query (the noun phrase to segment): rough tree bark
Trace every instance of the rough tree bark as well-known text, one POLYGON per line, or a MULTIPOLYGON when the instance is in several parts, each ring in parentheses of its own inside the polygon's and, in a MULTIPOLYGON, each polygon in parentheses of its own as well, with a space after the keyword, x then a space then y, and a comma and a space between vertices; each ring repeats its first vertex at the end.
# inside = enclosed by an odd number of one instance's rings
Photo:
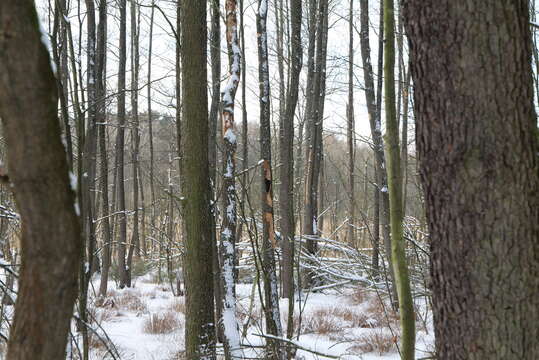
POLYGON ((8 346, 7 358, 15 360, 43 360, 64 358, 70 321, 77 292, 78 267, 82 246, 81 236, 74 190, 74 178, 69 172, 65 149, 61 141, 60 123, 57 114, 58 89, 47 49, 44 44, 48 43, 48 35, 40 32, 40 25, 33 1, 9 0, 0 2, 0 95, 0 110, 7 147, 9 177, 14 186, 14 194, 22 222, 22 262, 14 321, 11 328, 8 346))
POLYGON ((185 243, 186 250, 185 261, 186 312, 186 358, 191 359, 215 359, 215 336, 212 267, 212 256, 210 206, 210 191, 208 157, 208 107, 207 84, 207 56, 206 1, 186 0, 182 4, 181 18, 182 24, 181 38, 182 48, 182 92, 182 128, 185 134, 182 138, 182 181, 184 185, 184 218, 186 238, 185 243))
MULTIPOLYGON (((268 59, 267 26, 268 0, 258 0, 258 7, 256 15, 256 21, 258 53, 260 94, 259 93, 260 113, 260 146, 262 166, 261 187, 263 235, 262 248, 262 269, 263 275, 265 304, 264 309, 267 334, 282 337, 282 328, 280 318, 275 258, 274 253, 277 246, 274 227, 273 194, 273 183, 271 161, 270 104, 270 88, 268 59)), ((284 360, 284 352, 278 341, 267 339, 267 359, 284 360)))
POLYGON ((534 108, 531 60, 531 38, 527 1, 459 0, 431 1, 407 0, 404 5, 407 32, 411 41, 411 69, 415 87, 414 102, 417 119, 417 144, 431 240, 431 265, 437 359, 479 359, 530 360, 539 358, 539 299, 537 295, 539 280, 539 179, 537 120, 534 108))

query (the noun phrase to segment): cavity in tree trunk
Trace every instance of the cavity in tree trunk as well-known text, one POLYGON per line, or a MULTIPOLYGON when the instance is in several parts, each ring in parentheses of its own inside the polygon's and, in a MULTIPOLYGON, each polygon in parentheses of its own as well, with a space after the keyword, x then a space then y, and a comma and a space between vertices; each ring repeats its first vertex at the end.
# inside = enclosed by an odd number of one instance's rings
POLYGON ((417 118, 417 145, 431 241, 431 266, 437 357, 442 360, 479 359, 530 360, 539 358, 539 301, 537 295, 539 280, 539 172, 537 121, 533 100, 531 36, 527 1, 427 1, 407 0, 404 5, 407 32, 411 41, 411 69, 415 87, 414 101, 417 118))

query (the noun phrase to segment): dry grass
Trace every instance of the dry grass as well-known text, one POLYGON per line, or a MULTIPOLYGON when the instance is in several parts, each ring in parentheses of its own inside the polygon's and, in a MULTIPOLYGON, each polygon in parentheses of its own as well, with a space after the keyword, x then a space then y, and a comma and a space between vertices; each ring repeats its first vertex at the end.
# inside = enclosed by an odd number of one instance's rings
POLYGON ((151 334, 167 334, 180 328, 181 323, 175 313, 171 311, 166 311, 168 312, 151 314, 144 320, 143 327, 143 332, 151 334))
POLYGON ((114 348, 114 346, 106 337, 102 336, 98 336, 94 333, 90 331, 88 334, 88 341, 89 349, 90 349, 97 352, 104 353, 108 351, 108 349, 114 348))
POLYGON ((337 317, 345 321, 353 328, 372 328, 374 324, 371 318, 367 314, 363 312, 359 312, 348 308, 334 308, 333 314, 337 317))
MULTIPOLYGON (((342 323, 340 323, 334 313, 334 308, 316 308, 312 313, 308 314, 304 314, 301 325, 302 329, 301 333, 313 333, 325 335, 332 333, 342 332, 343 328, 342 323)), ((294 323, 296 330, 299 325, 299 318, 297 320, 295 319, 294 323)))
POLYGON ((114 303, 114 307, 128 311, 131 311, 144 313, 148 312, 148 307, 146 301, 143 300, 141 294, 133 291, 124 291, 117 294, 113 299, 114 303))
POLYGON ((171 303, 169 306, 169 310, 173 312, 185 314, 186 306, 185 308, 185 303, 183 298, 175 298, 171 303))
POLYGON ((399 323, 399 315, 382 299, 378 297, 373 297, 368 303, 365 311, 376 323, 372 325, 379 327, 392 327, 390 328, 398 327, 399 323))
POLYGON ((369 293, 364 288, 360 287, 356 287, 350 295, 349 297, 350 299, 350 303, 354 305, 359 305, 363 303, 369 299, 369 293))
POLYGON ((384 354, 392 351, 396 349, 396 345, 398 341, 398 337, 387 333, 379 329, 376 329, 360 336, 356 340, 356 344, 350 350, 357 351, 363 353, 370 353, 377 352, 380 356, 384 354))

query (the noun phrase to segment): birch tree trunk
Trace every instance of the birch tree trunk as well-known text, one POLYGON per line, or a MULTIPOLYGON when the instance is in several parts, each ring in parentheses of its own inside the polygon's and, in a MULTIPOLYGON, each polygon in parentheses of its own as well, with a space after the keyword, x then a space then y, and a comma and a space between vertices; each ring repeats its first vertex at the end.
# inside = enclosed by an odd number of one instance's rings
POLYGON ((539 358, 539 299, 536 294, 539 287, 539 176, 537 117, 534 109, 531 61, 531 38, 527 1, 425 1, 407 0, 404 6, 407 32, 411 41, 411 69, 415 87, 414 102, 417 119, 417 145, 431 241, 431 265, 437 359, 479 359, 530 360, 539 358))
POLYGON ((64 359, 70 322, 77 291, 77 278, 82 246, 77 203, 75 197, 75 178, 69 171, 65 149, 62 144, 60 125, 57 114, 58 88, 47 48, 48 36, 39 30, 39 20, 32 0, 9 0, 0 2, 0 41, 0 111, 7 148, 9 180, 14 184, 14 195, 21 218, 22 232, 21 242, 22 258, 14 319, 8 344, 7 358, 17 360, 64 359))
POLYGON ((241 72, 241 53, 237 30, 236 0, 227 0, 225 5, 226 21, 226 35, 229 52, 230 66, 230 75, 222 96, 222 108, 221 117, 224 146, 223 161, 224 170, 223 179, 223 217, 221 229, 220 256, 222 260, 221 275, 223 291, 223 297, 222 301, 223 307, 222 320, 224 332, 224 341, 225 359, 243 359, 243 354, 240 347, 240 339, 239 328, 236 316, 235 275, 236 256, 235 251, 237 217, 236 190, 235 178, 236 174, 236 161, 235 157, 237 142, 234 115, 235 97, 239 84, 241 72))

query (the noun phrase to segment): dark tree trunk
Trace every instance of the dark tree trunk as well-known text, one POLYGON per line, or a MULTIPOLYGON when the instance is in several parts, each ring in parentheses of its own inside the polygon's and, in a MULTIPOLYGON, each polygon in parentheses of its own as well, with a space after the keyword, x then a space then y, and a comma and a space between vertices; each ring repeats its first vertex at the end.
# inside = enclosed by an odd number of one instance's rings
POLYGON ((118 120, 118 126, 116 143, 117 165, 116 163, 117 179, 118 213, 119 221, 118 257, 119 283, 119 288, 129 287, 129 274, 130 270, 127 266, 126 260, 127 224, 125 196, 124 165, 125 141, 126 113, 126 97, 125 93, 126 87, 126 0, 119 0, 120 16, 120 30, 119 53, 118 88, 118 108, 117 112, 118 120))
POLYGON ((8 344, 7 358, 15 360, 43 360, 64 359, 70 321, 77 292, 78 266, 82 247, 80 227, 77 215, 78 207, 70 178, 66 154, 61 141, 60 123, 57 114, 58 89, 47 50, 43 43, 44 34, 39 32, 39 22, 33 1, 9 0, 0 2, 0 66, 0 114, 8 150, 9 179, 14 185, 14 195, 22 219, 22 267, 20 273, 16 310, 8 344))
POLYGON ((184 221, 186 229, 185 283, 186 291, 186 359, 215 359, 215 337, 213 289, 212 244, 210 209, 211 190, 209 180, 208 151, 208 107, 207 84, 207 56, 206 1, 188 0, 182 3, 182 29, 181 33, 182 53, 182 127, 185 133, 182 137, 182 181, 185 185, 184 192, 186 198, 184 206, 184 221))
MULTIPOLYGON (((387 184, 387 176, 384 152, 384 143, 381 131, 381 105, 383 50, 383 41, 379 40, 378 65, 378 76, 377 91, 375 88, 373 72, 370 55, 369 34, 369 16, 368 12, 369 6, 367 0, 361 0, 361 35, 360 39, 363 69, 365 84, 365 95, 375 158, 375 171, 377 188, 379 192, 378 196, 379 216, 379 222, 381 226, 384 240, 384 246, 388 262, 388 270, 391 280, 392 278, 390 292, 392 296, 392 304, 396 308, 396 293, 392 264, 390 257, 391 251, 391 240, 389 230, 389 198, 387 184)), ((381 11, 380 20, 380 37, 383 38, 383 11, 381 11)), ((375 248, 379 248, 376 243, 375 248)))
MULTIPOLYGON (((259 75, 260 92, 259 96, 260 110, 260 149, 262 162, 261 185, 261 197, 263 230, 262 251, 262 264, 264 287, 266 333, 275 336, 282 337, 282 330, 280 318, 275 256, 276 242, 274 223, 273 194, 273 179, 271 163, 270 103, 270 87, 268 62, 267 25, 268 0, 258 0, 258 9, 256 14, 259 75)), ((278 341, 267 339, 267 358, 274 360, 284 359, 284 354, 278 341)))
POLYGON ((530 28, 527 1, 431 1, 407 0, 405 4, 406 29, 411 41, 412 74, 415 86, 414 98, 417 117, 417 144, 431 240, 432 280, 437 359, 479 359, 530 360, 539 358, 539 297, 539 180, 537 122, 533 101, 530 28))
MULTIPOLYGON (((155 207, 156 205, 154 179, 154 157, 153 134, 152 100, 151 99, 152 91, 151 80, 152 54, 153 36, 154 14, 155 12, 154 1, 152 1, 152 6, 150 18, 150 22, 148 52, 147 90, 147 105, 148 121, 149 143, 149 158, 150 162, 149 166, 150 198, 151 203, 150 222, 150 237, 153 238, 155 231, 155 207)), ((153 240, 150 245, 150 249, 154 249, 153 240)), ((176 111, 179 115, 180 110, 178 105, 176 111)), ((179 103, 178 94, 176 94, 178 103, 179 103)), ((178 53, 176 58, 179 58, 178 53)), ((178 3, 178 9, 179 7, 179 1, 178 3)), ((179 118, 177 115, 177 121, 179 118)))
POLYGON ((355 0, 350 0, 349 7, 349 17, 348 21, 349 25, 349 30, 348 81, 348 92, 347 115, 347 132, 348 150, 349 200, 350 201, 349 208, 348 235, 348 244, 355 244, 356 234, 355 228, 356 212, 355 187, 355 176, 354 172, 355 168, 355 132, 354 109, 354 73, 353 69, 354 65, 354 41, 353 37, 354 31, 353 20, 354 10, 353 5, 355 0))
POLYGON ((132 142, 132 153, 133 197, 133 227, 132 238, 128 255, 128 266, 131 268, 133 252, 138 258, 140 255, 139 223, 139 195, 138 168, 140 141, 138 103, 139 58, 139 35, 140 9, 137 13, 137 4, 132 0, 130 5, 131 15, 131 95, 131 115, 133 124, 131 132, 132 142))
POLYGON ((99 24, 97 34, 97 82, 96 86, 97 108, 97 121, 100 125, 98 131, 98 137, 100 152, 100 167, 101 173, 100 182, 102 201, 102 216, 103 248, 101 278, 99 292, 99 296, 104 297, 106 296, 111 261, 112 245, 111 229, 109 216, 110 208, 109 202, 108 177, 108 154, 106 146, 106 119, 105 98, 106 94, 105 87, 105 63, 106 59, 105 52, 107 35, 106 37, 107 8, 106 1, 101 1, 99 7, 99 24))
MULTIPOLYGON (((281 174, 280 199, 282 246, 282 274, 283 290, 282 297, 288 299, 288 315, 287 338, 293 337, 294 288, 294 247, 295 229, 294 206, 294 135, 294 120, 298 97, 299 83, 302 65, 301 25, 302 21, 302 0, 292 0, 290 5, 291 9, 291 46, 290 61, 291 65, 290 74, 290 83, 287 94, 286 107, 280 128, 280 151, 282 165, 281 174)), ((291 357, 290 349, 288 349, 288 356, 291 357)))
MULTIPOLYGON (((210 184, 212 188, 212 230, 213 267, 215 306, 215 312, 216 324, 221 320, 223 307, 221 292, 221 283, 219 254, 215 229, 218 217, 218 211, 216 203, 217 175, 217 126, 219 114, 221 71, 221 35, 220 26, 221 16, 219 0, 211 0, 211 7, 210 55, 212 83, 211 100, 209 119, 209 150, 210 184)), ((222 326, 216 327, 218 341, 223 343, 224 337, 222 326)))

